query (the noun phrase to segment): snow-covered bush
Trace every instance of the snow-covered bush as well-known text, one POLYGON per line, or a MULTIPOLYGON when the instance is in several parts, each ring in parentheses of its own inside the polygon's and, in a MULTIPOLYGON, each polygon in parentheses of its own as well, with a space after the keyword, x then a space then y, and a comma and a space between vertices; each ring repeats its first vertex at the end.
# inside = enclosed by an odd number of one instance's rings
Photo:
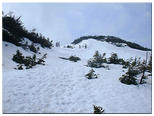
POLYGON ((37 53, 38 52, 36 47, 35 46, 33 42, 29 47, 30 51, 35 52, 33 53, 37 53))
POLYGON ((44 54, 42 58, 40 58, 36 59, 36 55, 34 53, 33 57, 29 56, 24 57, 20 51, 18 50, 17 50, 15 55, 13 56, 12 60, 16 62, 16 63, 23 64, 22 66, 20 64, 20 68, 18 65, 18 69, 24 69, 22 67, 24 64, 26 67, 26 69, 29 69, 38 64, 46 65, 43 63, 45 62, 44 59, 45 59, 47 54, 44 54))
POLYGON ((144 59, 143 61, 139 68, 142 74, 140 81, 140 84, 144 84, 145 83, 144 79, 146 79, 145 72, 147 71, 147 67, 146 62, 144 59))
POLYGON ((31 45, 28 45, 28 44, 27 40, 26 43, 22 44, 22 48, 25 50, 29 50, 35 53, 38 53, 40 49, 39 46, 37 48, 36 46, 32 41, 31 45))
POLYGON ((137 84, 136 79, 137 75, 141 74, 139 84, 142 84, 146 82, 143 80, 147 78, 145 75, 146 70, 148 73, 148 67, 146 59, 145 61, 144 59, 141 63, 140 58, 139 59, 135 58, 133 61, 132 57, 129 61, 125 62, 126 63, 122 66, 126 66, 126 69, 128 66, 128 70, 125 75, 122 75, 122 77, 120 79, 121 82, 127 84, 135 84, 135 85, 137 84), (127 62, 127 67, 126 65, 127 62))
POLYGON ((131 84, 137 85, 136 76, 141 73, 140 66, 139 68, 140 64, 140 59, 135 58, 134 61, 131 57, 129 60, 130 61, 125 61, 124 65, 122 66, 126 68, 129 67, 127 72, 123 75, 121 75, 123 76, 118 79, 123 83, 130 85, 131 84))
POLYGON ((92 69, 88 72, 90 73, 88 73, 84 76, 89 79, 94 79, 99 77, 93 72, 96 72, 92 69))
POLYGON ((14 54, 12 60, 18 63, 22 64, 24 61, 24 57, 20 51, 18 50, 17 49, 15 56, 14 54))
POLYGON ((105 56, 107 54, 103 53, 103 55, 102 55, 98 53, 100 52, 96 51, 93 57, 94 58, 89 59, 88 62, 87 66, 97 68, 104 67, 103 64, 104 63, 106 63, 107 62, 105 56))
POLYGON ((125 60, 121 58, 118 59, 119 64, 124 65, 125 64, 125 60))
POLYGON ((18 69, 19 70, 23 70, 23 67, 22 66, 24 65, 20 64, 16 66, 18 66, 17 70, 18 69))
POLYGON ((37 64, 39 64, 46 65, 44 63, 45 61, 43 60, 47 57, 47 53, 43 55, 42 58, 38 59, 37 64))
POLYGON ((111 64, 121 64, 119 62, 118 55, 116 53, 112 53, 111 56, 110 58, 109 56, 109 60, 108 63, 111 64))
POLYGON ((147 66, 147 71, 151 73, 152 73, 152 55, 151 53, 150 59, 147 66))
POLYGON ((74 56, 70 56, 69 59, 71 61, 78 62, 76 61, 82 60, 78 57, 74 56))
POLYGON ((25 60, 24 61, 24 65, 26 66, 26 70, 27 69, 31 68, 37 64, 36 59, 36 55, 34 53, 33 57, 30 56, 26 56, 25 60))
POLYGON ((71 56, 68 58, 62 57, 58 57, 62 59, 71 61, 76 62, 82 59, 78 58, 80 57, 75 56, 71 56))
POLYGON ((100 114, 104 113, 104 109, 103 108, 99 106, 93 105, 94 110, 94 114, 100 114))
POLYGON ((136 78, 132 77, 128 75, 121 75, 123 76, 118 79, 122 82, 120 83, 123 83, 128 85, 132 84, 137 85, 136 78))
POLYGON ((131 66, 132 67, 129 67, 127 72, 123 75, 121 75, 123 76, 119 78, 119 79, 122 83, 130 85, 131 84, 137 85, 137 81, 136 80, 138 79, 135 78, 137 74, 138 75, 140 72, 138 69, 131 66))
POLYGON ((134 58, 131 58, 126 61, 125 60, 123 64, 122 64, 124 69, 125 68, 133 67, 139 70, 140 70, 141 64, 142 64, 139 57, 137 60, 137 58, 133 59, 134 58))
POLYGON ((88 60, 88 64, 86 64, 90 67, 98 68, 102 67, 102 63, 98 63, 98 62, 91 58, 91 59, 88 60))
POLYGON ((107 53, 103 53, 102 57, 102 61, 103 63, 107 63, 107 59, 105 58, 106 54, 107 53))
POLYGON ((124 66, 121 68, 128 68, 130 66, 130 62, 129 61, 125 61, 122 65, 124 66))
POLYGON ((127 60, 122 63, 123 67, 123 68, 127 68, 131 66, 135 67, 134 66, 136 67, 140 65, 140 57, 139 59, 135 58, 134 60, 131 56, 131 58, 127 60))

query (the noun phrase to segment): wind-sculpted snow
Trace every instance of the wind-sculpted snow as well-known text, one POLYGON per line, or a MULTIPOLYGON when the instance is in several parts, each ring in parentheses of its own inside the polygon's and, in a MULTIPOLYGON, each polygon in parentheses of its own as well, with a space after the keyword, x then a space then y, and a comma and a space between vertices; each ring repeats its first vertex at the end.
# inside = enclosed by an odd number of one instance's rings
MULTIPOLYGON (((105 42, 102 44, 93 40, 85 41, 80 44, 87 44, 87 49, 83 48, 78 48, 77 44, 74 49, 66 48, 40 49, 41 53, 47 53, 47 59, 45 59, 45 66, 39 65, 36 66, 31 69, 18 70, 12 69, 18 65, 11 60, 12 56, 16 53, 17 47, 13 45, 3 41, 3 113, 93 113, 93 105, 97 105, 102 107, 105 109, 105 113, 151 113, 151 86, 151 79, 149 78, 147 84, 139 85, 140 86, 122 84, 119 80, 120 76, 125 73, 126 69, 122 69, 122 65, 109 64, 110 70, 105 69, 101 68, 94 69, 96 74, 98 74, 98 78, 90 80, 85 77, 85 74, 87 74, 91 68, 84 66, 87 64, 87 60, 92 57, 95 51, 97 50, 110 56, 110 53, 115 52, 117 53, 119 57, 122 57, 126 59, 135 56, 144 58, 146 52, 141 51, 132 49, 128 47, 122 48, 117 47, 109 44, 105 42), (67 60, 60 59, 59 57, 68 57, 72 55, 75 55, 81 58, 81 61, 76 62, 72 62, 67 60), (9 46, 5 46, 6 43, 9 46)), ((17 48, 21 50, 24 55, 30 55, 34 53, 25 51, 21 48, 17 48)))

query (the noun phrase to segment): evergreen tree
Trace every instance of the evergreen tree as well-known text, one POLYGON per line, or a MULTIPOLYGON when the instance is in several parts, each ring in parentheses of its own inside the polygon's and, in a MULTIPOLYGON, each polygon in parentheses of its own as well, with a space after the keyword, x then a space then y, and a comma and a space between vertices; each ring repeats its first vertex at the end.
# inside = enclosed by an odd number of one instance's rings
POLYGON ((44 59, 46 58, 47 54, 47 53, 43 55, 42 58, 41 58, 37 61, 37 65, 38 64, 46 65, 43 63, 45 62, 44 59))
POLYGON ((119 64, 118 55, 116 53, 112 53, 110 58, 109 59, 109 63, 110 63, 113 64, 111 63, 115 64, 119 64))
POLYGON ((135 56, 135 59, 131 64, 133 67, 137 65, 137 58, 135 56))
POLYGON ((144 60, 140 68, 142 72, 142 75, 140 80, 140 84, 143 84, 144 82, 145 76, 145 72, 147 67, 146 66, 146 61, 144 60))
POLYGON ((74 56, 70 56, 69 59, 71 61, 78 62, 76 61, 82 60, 78 57, 74 56))
POLYGON ((105 58, 106 54, 107 53, 103 53, 102 57, 102 61, 103 63, 107 63, 107 59, 105 58))
POLYGON ((92 69, 89 71, 90 72, 85 75, 85 77, 88 77, 86 78, 91 79, 98 78, 96 74, 93 72, 96 72, 92 69))
POLYGON ((36 50, 35 46, 33 42, 29 47, 32 52, 37 53, 37 48, 36 50))
POLYGON ((24 61, 24 56, 22 56, 22 53, 18 50, 17 50, 15 55, 13 56, 12 60, 18 63, 22 64, 24 61))
POLYGON ((147 70, 148 72, 152 73, 152 53, 151 55, 148 63, 147 70))
POLYGON ((121 75, 123 76, 118 79, 122 82, 122 83, 130 85, 131 84, 137 85, 137 81, 135 80, 138 80, 134 77, 139 73, 135 71, 137 70, 132 69, 134 68, 130 66, 128 69, 128 70, 125 75, 121 75))
POLYGON ((36 55, 34 53, 32 60, 32 66, 35 66, 36 64, 36 55))
POLYGON ((22 46, 22 44, 20 42, 24 39, 22 38, 26 38, 35 43, 38 43, 43 47, 51 48, 53 45, 51 40, 50 42, 48 37, 47 40, 41 33, 39 36, 39 34, 35 32, 35 30, 30 31, 26 30, 21 20, 20 21, 21 17, 22 16, 17 17, 13 16, 12 13, 9 15, 3 15, 2 20, 2 22, 3 26, 2 24, 3 31, 2 29, 3 37, 3 41, 11 42, 12 43, 18 46, 22 46))
POLYGON ((89 67, 93 67, 97 68, 104 67, 103 64, 104 63, 108 62, 107 61, 105 57, 106 54, 104 52, 102 57, 100 53, 99 55, 99 53, 97 50, 93 56, 94 57, 89 60, 88 61, 88 65, 89 67))
POLYGON ((93 57, 94 59, 94 61, 96 65, 96 67, 101 67, 102 65, 102 58, 98 51, 96 51, 93 57))

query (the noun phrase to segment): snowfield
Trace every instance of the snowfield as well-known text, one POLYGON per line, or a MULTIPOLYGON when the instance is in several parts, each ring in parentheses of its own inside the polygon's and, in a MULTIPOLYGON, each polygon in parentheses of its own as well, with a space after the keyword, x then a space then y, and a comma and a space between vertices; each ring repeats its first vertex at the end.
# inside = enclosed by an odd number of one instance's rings
POLYGON ((47 53, 47 58, 44 66, 40 65, 36 65, 33 69, 15 70, 17 64, 11 60, 17 49, 18 49, 22 52, 24 56, 30 55, 34 54, 32 52, 23 50, 23 49, 7 42, 3 42, 3 107, 3 113, 93 113, 93 105, 100 106, 104 108, 106 113, 152 113, 152 84, 151 77, 147 79, 147 84, 137 85, 139 86, 122 84, 118 79, 124 74, 127 69, 123 69, 121 65, 109 64, 110 71, 104 68, 93 68, 98 76, 98 78, 89 80, 85 76, 91 68, 84 66, 87 64, 87 60, 93 56, 97 49, 101 54, 106 53, 106 57, 110 56, 112 52, 117 53, 120 58, 129 59, 127 58, 134 57, 140 57, 145 60, 146 52, 134 49, 127 47, 117 47, 106 42, 102 42, 90 39, 92 40, 85 40, 78 44, 74 45, 75 49, 65 48, 58 48, 46 49, 40 48, 41 54, 37 54, 37 57, 41 57, 45 53, 47 53), (81 58, 81 61, 76 62, 72 62, 67 60, 60 59, 59 57, 68 57, 71 55, 75 55, 81 58), (84 45, 86 42, 87 46, 87 49, 78 47, 80 43, 80 45, 84 45))

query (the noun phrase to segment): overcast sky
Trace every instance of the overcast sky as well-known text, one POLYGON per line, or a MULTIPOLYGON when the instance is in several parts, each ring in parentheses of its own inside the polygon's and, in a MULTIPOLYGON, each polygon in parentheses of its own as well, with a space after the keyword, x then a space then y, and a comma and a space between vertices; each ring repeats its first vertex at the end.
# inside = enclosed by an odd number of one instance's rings
POLYGON ((3 3, 2 10, 3 8, 4 13, 9 13, 7 12, 12 11, 17 16, 22 16, 21 20, 23 21, 24 25, 27 29, 31 29, 36 28, 38 32, 40 32, 47 37, 55 41, 59 41, 64 44, 70 43, 75 39, 85 35, 110 35, 119 37, 122 39, 130 41, 135 42, 146 47, 151 48, 151 10, 151 3, 141 3, 105 3, 3 3))

